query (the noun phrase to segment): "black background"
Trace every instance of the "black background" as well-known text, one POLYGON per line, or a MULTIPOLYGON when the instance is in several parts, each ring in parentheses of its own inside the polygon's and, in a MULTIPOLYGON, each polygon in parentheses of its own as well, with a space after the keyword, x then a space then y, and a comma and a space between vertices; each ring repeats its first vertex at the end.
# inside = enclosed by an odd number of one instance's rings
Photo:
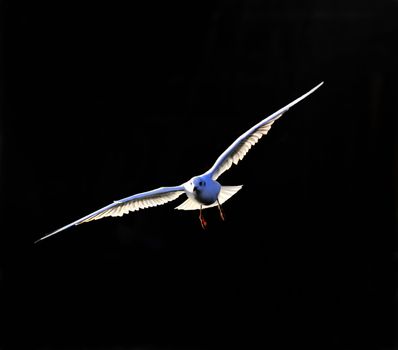
POLYGON ((323 349, 392 349, 396 343, 396 209, 398 81, 398 1, 299 1, 222 0, 214 1, 157 4, 153 2, 3 2, 4 92, 1 125, 1 278, 5 329, 1 338, 4 347, 33 349, 228 348, 235 344, 243 348, 281 348, 302 346, 323 349), (208 169, 223 150, 246 129, 322 81, 326 82, 319 90, 288 112, 246 157, 220 179, 224 185, 245 185, 241 192, 224 205, 227 221, 222 223, 215 209, 205 212, 210 229, 202 231, 196 213, 172 210, 182 201, 118 218, 82 225, 33 246, 33 240, 117 199, 161 186, 177 185, 208 169))

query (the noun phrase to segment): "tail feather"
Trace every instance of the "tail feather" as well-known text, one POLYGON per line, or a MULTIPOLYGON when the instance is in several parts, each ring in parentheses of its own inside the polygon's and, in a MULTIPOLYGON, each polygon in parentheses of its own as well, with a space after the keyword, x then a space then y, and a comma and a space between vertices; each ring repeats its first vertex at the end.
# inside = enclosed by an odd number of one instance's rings
MULTIPOLYGON (((239 191, 243 186, 242 185, 240 186, 222 186, 221 190, 220 191, 218 199, 220 204, 224 203, 239 191)), ((174 209, 181 210, 199 210, 201 207, 200 203, 191 198, 188 198, 187 200, 177 207, 174 209)), ((206 205, 202 205, 202 209, 205 209, 217 206, 217 202, 207 206, 206 205)))

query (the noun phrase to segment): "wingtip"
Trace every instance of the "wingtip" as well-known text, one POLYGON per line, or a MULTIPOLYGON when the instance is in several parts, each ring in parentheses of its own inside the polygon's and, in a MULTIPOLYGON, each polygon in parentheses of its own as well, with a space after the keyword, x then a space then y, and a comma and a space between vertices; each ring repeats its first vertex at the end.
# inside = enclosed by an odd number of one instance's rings
POLYGON ((43 237, 42 237, 34 241, 34 244, 36 244, 48 237, 48 235, 43 237))
POLYGON ((314 87, 311 91, 315 91, 316 90, 324 84, 324 81, 321 81, 319 84, 314 87))
POLYGON ((45 239, 50 237, 56 234, 57 233, 59 232, 57 231, 55 231, 40 238, 35 241, 34 240, 34 244, 36 244, 41 241, 45 240, 45 239))

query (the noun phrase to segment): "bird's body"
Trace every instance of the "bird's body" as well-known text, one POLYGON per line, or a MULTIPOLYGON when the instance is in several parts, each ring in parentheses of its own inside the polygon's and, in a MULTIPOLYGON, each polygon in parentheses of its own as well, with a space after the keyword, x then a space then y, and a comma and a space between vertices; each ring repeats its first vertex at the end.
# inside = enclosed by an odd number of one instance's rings
POLYGON ((217 181, 212 179, 211 176, 205 174, 200 176, 195 177, 183 185, 186 193, 188 197, 196 201, 201 205, 209 206, 213 204, 217 201, 222 185, 217 181))
POLYGON ((237 164, 258 141, 263 136, 267 134, 273 123, 298 102, 302 100, 319 88, 324 83, 321 83, 305 94, 258 123, 234 141, 220 156, 209 170, 201 175, 194 177, 181 185, 172 187, 163 187, 150 191, 134 195, 114 202, 41 238, 35 242, 37 242, 76 225, 110 216, 114 217, 121 216, 130 212, 150 207, 154 207, 175 200, 183 194, 187 195, 187 200, 178 206, 176 209, 183 210, 200 210, 199 218, 203 228, 206 228, 207 224, 202 215, 202 209, 218 206, 221 218, 224 219, 224 214, 221 205, 240 190, 243 186, 223 186, 216 180, 234 164, 237 164))

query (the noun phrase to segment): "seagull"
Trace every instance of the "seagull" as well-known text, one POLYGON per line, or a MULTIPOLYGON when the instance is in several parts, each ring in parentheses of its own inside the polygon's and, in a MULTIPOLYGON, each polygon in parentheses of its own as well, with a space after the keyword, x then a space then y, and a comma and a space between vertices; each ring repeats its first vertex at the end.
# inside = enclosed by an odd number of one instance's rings
POLYGON ((54 231, 35 241, 36 243, 65 230, 73 226, 107 217, 120 217, 128 213, 151 207, 162 205, 175 200, 185 193, 187 200, 175 208, 179 210, 199 210, 199 217, 200 223, 203 229, 207 229, 207 223, 202 212, 205 209, 217 206, 222 220, 226 219, 221 205, 224 203, 238 192, 243 186, 223 186, 216 180, 234 164, 236 165, 261 138, 268 133, 273 123, 292 107, 318 89, 324 83, 322 82, 311 90, 261 121, 236 139, 219 157, 211 168, 207 171, 199 176, 195 176, 181 185, 172 187, 162 187, 149 191, 133 195, 114 202, 65 226, 54 231))

